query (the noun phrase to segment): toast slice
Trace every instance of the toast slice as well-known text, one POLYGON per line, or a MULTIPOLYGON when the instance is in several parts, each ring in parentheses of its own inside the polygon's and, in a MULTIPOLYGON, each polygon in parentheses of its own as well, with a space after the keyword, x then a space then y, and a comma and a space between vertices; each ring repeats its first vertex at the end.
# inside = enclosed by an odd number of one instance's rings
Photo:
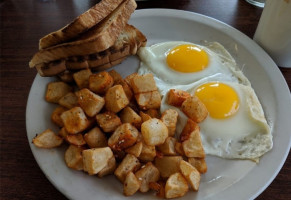
POLYGON ((97 4, 89 9, 89 10, 82 14, 73 21, 64 27, 41 38, 39 42, 39 49, 43 49, 57 45, 71 40, 78 37, 81 33, 85 32, 91 28, 95 25, 99 23, 117 8, 124 0, 103 0, 97 4))
POLYGON ((64 59, 60 60, 56 60, 49 63, 42 63, 37 65, 36 67, 38 71, 41 76, 53 76, 58 75, 66 71, 73 71, 80 70, 85 68, 89 68, 93 71, 98 71, 107 69, 123 61, 127 56, 136 54, 138 48, 146 45, 147 39, 138 29, 131 25, 127 24, 124 28, 122 33, 118 37, 114 44, 109 48, 103 51, 81 56, 74 56, 64 59))
POLYGON ((91 28, 91 29, 79 37, 82 38, 72 42, 64 43, 41 50, 35 54, 29 63, 30 69, 40 64, 63 59, 73 56, 81 56, 88 55, 94 53, 103 51, 107 49, 113 45, 127 23, 127 22, 137 6, 135 0, 125 0, 107 17, 99 23, 91 28))

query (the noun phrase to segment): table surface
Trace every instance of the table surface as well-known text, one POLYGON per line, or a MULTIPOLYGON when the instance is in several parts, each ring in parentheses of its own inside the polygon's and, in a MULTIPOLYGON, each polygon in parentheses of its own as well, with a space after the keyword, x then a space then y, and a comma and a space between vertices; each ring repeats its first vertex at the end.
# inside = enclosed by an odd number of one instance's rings
MULTIPOLYGON (((28 94, 32 83, 36 74, 35 70, 29 69, 28 63, 32 56, 38 49, 38 39, 48 33, 54 31, 65 25, 99 1, 93 0, 33 0, 0 0, 0 21, 1 25, 0 32, 1 33, 0 70, 1 77, 0 81, 1 85, 0 93, 1 99, 1 121, 0 168, 0 199, 56 199, 54 200, 66 199, 47 179, 38 166, 33 156, 29 146, 26 134, 25 121, 25 112, 28 94)), ((221 0, 217 1, 213 0, 155 0, 151 1, 138 1, 138 9, 147 8, 167 8, 185 10, 191 11, 215 18, 239 30, 251 38, 253 37, 259 19, 262 12, 262 8, 258 8, 247 3, 243 0, 221 0)), ((271 200, 276 199, 291 199, 291 159, 289 155, 283 167, 278 175, 271 184, 257 199, 271 200)), ((280 68, 290 88, 291 86, 291 69, 280 68)))

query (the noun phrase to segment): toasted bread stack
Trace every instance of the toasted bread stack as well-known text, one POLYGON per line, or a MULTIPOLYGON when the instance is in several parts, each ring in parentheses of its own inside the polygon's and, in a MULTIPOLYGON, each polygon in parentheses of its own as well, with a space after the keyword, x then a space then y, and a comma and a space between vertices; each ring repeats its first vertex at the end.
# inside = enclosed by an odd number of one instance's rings
POLYGON ((127 24, 130 17, 136 8, 136 4, 135 0, 103 0, 78 17, 72 22, 59 30, 55 32, 51 33, 40 39, 39 44, 39 51, 33 57, 29 63, 30 68, 36 68, 41 76, 53 76, 88 68, 94 71, 104 70, 117 64, 124 60, 127 56, 136 54, 138 48, 145 45, 147 39, 138 29, 131 25, 127 24))

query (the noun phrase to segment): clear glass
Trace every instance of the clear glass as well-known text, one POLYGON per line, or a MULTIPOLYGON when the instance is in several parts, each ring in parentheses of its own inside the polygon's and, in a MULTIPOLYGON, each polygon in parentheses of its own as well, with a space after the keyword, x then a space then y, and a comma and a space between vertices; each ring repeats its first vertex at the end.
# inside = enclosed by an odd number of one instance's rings
POLYGON ((259 7, 263 8, 265 3, 265 0, 246 0, 247 2, 258 7, 259 7))

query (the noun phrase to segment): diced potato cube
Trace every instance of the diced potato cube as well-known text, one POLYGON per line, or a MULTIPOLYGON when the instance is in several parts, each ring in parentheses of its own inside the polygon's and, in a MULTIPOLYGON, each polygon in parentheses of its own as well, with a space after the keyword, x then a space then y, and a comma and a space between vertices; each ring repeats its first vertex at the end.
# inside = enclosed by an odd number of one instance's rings
POLYGON ((85 70, 81 70, 73 74, 73 77, 77 85, 80 89, 85 88, 89 88, 89 78, 92 73, 90 69, 83 69, 85 70))
POLYGON ((161 177, 165 178, 169 177, 173 174, 180 171, 179 170, 180 161, 183 159, 182 156, 164 156, 160 158, 158 157, 155 158, 155 162, 154 163, 156 167, 157 167, 160 172, 161 177))
POLYGON ((125 157, 116 169, 114 173, 117 178, 123 183, 125 179, 128 172, 134 171, 134 172, 140 168, 140 163, 138 159, 133 155, 131 154, 127 154, 125 157))
POLYGON ((78 102, 87 115, 91 117, 95 116, 96 114, 100 112, 100 111, 103 107, 105 103, 105 102, 104 98, 92 92, 86 88, 85 88, 77 92, 76 93, 76 94, 78 98, 78 102))
POLYGON ((136 157, 139 157, 142 151, 143 144, 141 143, 143 142, 137 142, 136 144, 126 149, 125 152, 133 155, 136 157))
POLYGON ((153 146, 163 144, 168 136, 168 130, 166 126, 161 120, 154 118, 153 118, 142 123, 141 128, 141 132, 144 140, 147 145, 151 145, 153 146))
POLYGON ((77 170, 83 170, 83 164, 82 151, 85 150, 81 147, 79 147, 74 145, 70 145, 68 149, 66 150, 65 155, 65 159, 66 165, 70 168, 77 170))
POLYGON ((142 192, 146 192, 150 189, 149 187, 149 183, 152 182, 156 182, 158 181, 160 177, 160 173, 158 169, 150 162, 149 161, 146 165, 142 166, 140 170, 135 173, 135 175, 140 182, 141 182, 140 191, 142 192))
POLYGON ((47 85, 47 89, 45 97, 46 101, 52 103, 58 103, 59 100, 68 93, 72 91, 72 87, 71 87, 67 84, 63 82, 59 81, 57 82, 51 82, 47 85))
POLYGON ((128 123, 124 123, 117 128, 111 136, 108 141, 108 146, 114 150, 119 151, 127 148, 131 146, 136 142, 138 135, 138 130, 132 125, 128 123))
POLYGON ((116 113, 118 112, 129 104, 129 101, 126 95, 122 86, 120 85, 115 85, 107 90, 105 97, 105 106, 107 110, 116 113))
POLYGON ((62 127, 59 132, 58 135, 59 133, 59 137, 60 135, 64 140, 69 133, 66 131, 65 127, 62 127))
POLYGON ((113 153, 109 147, 104 147, 102 148, 96 148, 84 150, 82 153, 83 157, 83 167, 84 171, 89 173, 89 175, 93 175, 98 173, 99 172, 104 168, 107 166, 109 160, 112 158, 113 154, 113 153))
POLYGON ((107 166, 106 166, 100 171, 99 171, 97 175, 101 178, 101 177, 111 174, 113 174, 116 168, 116 160, 114 156, 112 156, 108 161, 107 166))
POLYGON ((159 182, 150 182, 149 185, 150 189, 154 190, 156 192, 156 196, 160 198, 165 198, 165 182, 161 181, 157 181, 159 182))
POLYGON ((71 109, 62 113, 61 116, 62 121, 63 119, 64 126, 69 134, 76 134, 86 129, 90 124, 83 110, 79 107, 75 107, 71 109))
POLYGON ((164 154, 162 155, 171 156, 172 156, 177 154, 175 148, 176 139, 172 137, 168 137, 163 144, 162 144, 157 147, 159 151, 160 151, 164 154))
POLYGON ((137 73, 133 73, 131 74, 124 78, 126 79, 124 79, 127 83, 127 84, 131 86, 131 81, 134 77, 140 75, 137 73))
POLYGON ((108 72, 111 77, 113 78, 114 84, 118 83, 119 81, 123 80, 121 75, 116 71, 115 70, 111 70, 108 72))
POLYGON ((59 136, 54 133, 51 129, 48 129, 43 132, 35 136, 32 141, 34 145, 40 148, 53 148, 61 145, 63 141, 63 139, 59 136))
POLYGON ((174 136, 175 134, 177 121, 178 119, 178 112, 176 110, 172 109, 169 109, 165 110, 162 114, 162 115, 161 119, 163 123, 167 126, 169 134, 169 136, 174 136))
POLYGON ((132 87, 134 94, 145 93, 154 91, 158 91, 157 90, 156 84, 154 78, 152 74, 146 74, 142 75, 137 75, 133 76, 130 80, 130 86, 132 87))
POLYGON ((141 124, 141 118, 133 109, 129 107, 125 107, 121 112, 120 114, 120 118, 123 124, 124 123, 129 123, 133 124, 136 128, 140 128, 141 124))
POLYGON ((67 109, 61 106, 58 106, 53 112, 51 116, 51 119, 57 126, 62 127, 64 126, 64 124, 60 116, 61 116, 61 114, 67 110, 67 109))
POLYGON ((188 120, 181 134, 182 147, 183 147, 184 152, 187 157, 194 157, 203 158, 205 157, 205 153, 203 147, 200 135, 200 130, 199 126, 194 124, 192 120, 188 119, 188 120), (185 139, 183 139, 183 136, 186 136, 185 139))
POLYGON ((161 101, 161 97, 159 92, 157 91, 153 91, 151 92, 141 93, 135 94, 135 98, 140 108, 144 110, 153 109, 158 109, 160 107, 161 101))
POLYGON ((130 196, 137 192, 139 189, 141 184, 136 177, 133 172, 129 172, 126 176, 124 183, 123 192, 125 196, 130 196))
POLYGON ((141 161, 146 162, 148 162, 153 161, 157 154, 156 151, 155 146, 147 145, 143 142, 142 145, 142 150, 140 156, 138 157, 141 161))
POLYGON ((168 198, 175 198, 184 196, 187 192, 189 188, 186 180, 181 173, 177 172, 177 173, 171 175, 168 179, 166 183, 165 190, 165 197, 168 198))
POLYGON ((133 93, 131 87, 125 82, 127 81, 122 80, 117 83, 122 86, 127 97, 130 102, 133 96, 133 93))
POLYGON ((184 156, 185 155, 182 144, 181 142, 177 142, 176 140, 175 145, 175 151, 180 155, 184 156))
POLYGON ((188 158, 188 162, 193 166, 202 174, 207 172, 207 165, 205 159, 206 158, 188 158))
POLYGON ((159 119, 160 118, 160 114, 158 110, 156 109, 150 109, 143 111, 150 116, 152 118, 158 118, 159 119))
POLYGON ((65 140, 69 143, 73 145, 80 146, 85 145, 86 143, 86 142, 83 137, 83 135, 79 133, 80 134, 67 134, 65 138, 65 140))
POLYGON ((191 186, 194 191, 198 191, 200 183, 200 174, 196 168, 194 167, 189 163, 183 160, 181 160, 179 167, 181 172, 191 186))
POLYGON ((103 72, 98 72, 100 73, 90 75, 89 80, 89 86, 90 90, 94 92, 99 94, 103 94, 112 86, 114 82, 113 79, 107 71, 101 71, 103 72))
POLYGON ((152 118, 151 116, 141 111, 139 112, 141 113, 139 113, 141 117, 142 121, 143 122, 144 122, 152 118))
POLYGON ((186 115, 191 119, 196 122, 199 123, 203 121, 208 115, 208 111, 205 105, 200 101, 198 97, 194 96, 190 97, 188 97, 183 103, 182 102, 181 109, 184 113, 186 115))
POLYGON ((115 113, 111 112, 107 111, 109 112, 106 112, 96 115, 96 119, 98 124, 102 129, 105 132, 112 132, 116 130, 116 128, 122 124, 120 119, 115 113))
POLYGON ((176 89, 170 89, 167 96, 167 102, 168 104, 176 107, 180 107, 185 100, 189 97, 192 96, 187 92, 182 90, 176 89))
POLYGON ((67 70, 66 71, 62 72, 64 73, 58 74, 58 76, 63 82, 70 83, 74 81, 72 72, 67 70))
POLYGON ((60 99, 58 103, 62 106, 67 108, 70 109, 74 107, 78 106, 78 99, 76 95, 72 92, 70 92, 68 93, 60 99))
POLYGON ((90 148, 94 148, 105 147, 107 146, 107 139, 103 132, 97 127, 94 128, 89 131, 89 132, 84 135, 84 139, 90 148))

